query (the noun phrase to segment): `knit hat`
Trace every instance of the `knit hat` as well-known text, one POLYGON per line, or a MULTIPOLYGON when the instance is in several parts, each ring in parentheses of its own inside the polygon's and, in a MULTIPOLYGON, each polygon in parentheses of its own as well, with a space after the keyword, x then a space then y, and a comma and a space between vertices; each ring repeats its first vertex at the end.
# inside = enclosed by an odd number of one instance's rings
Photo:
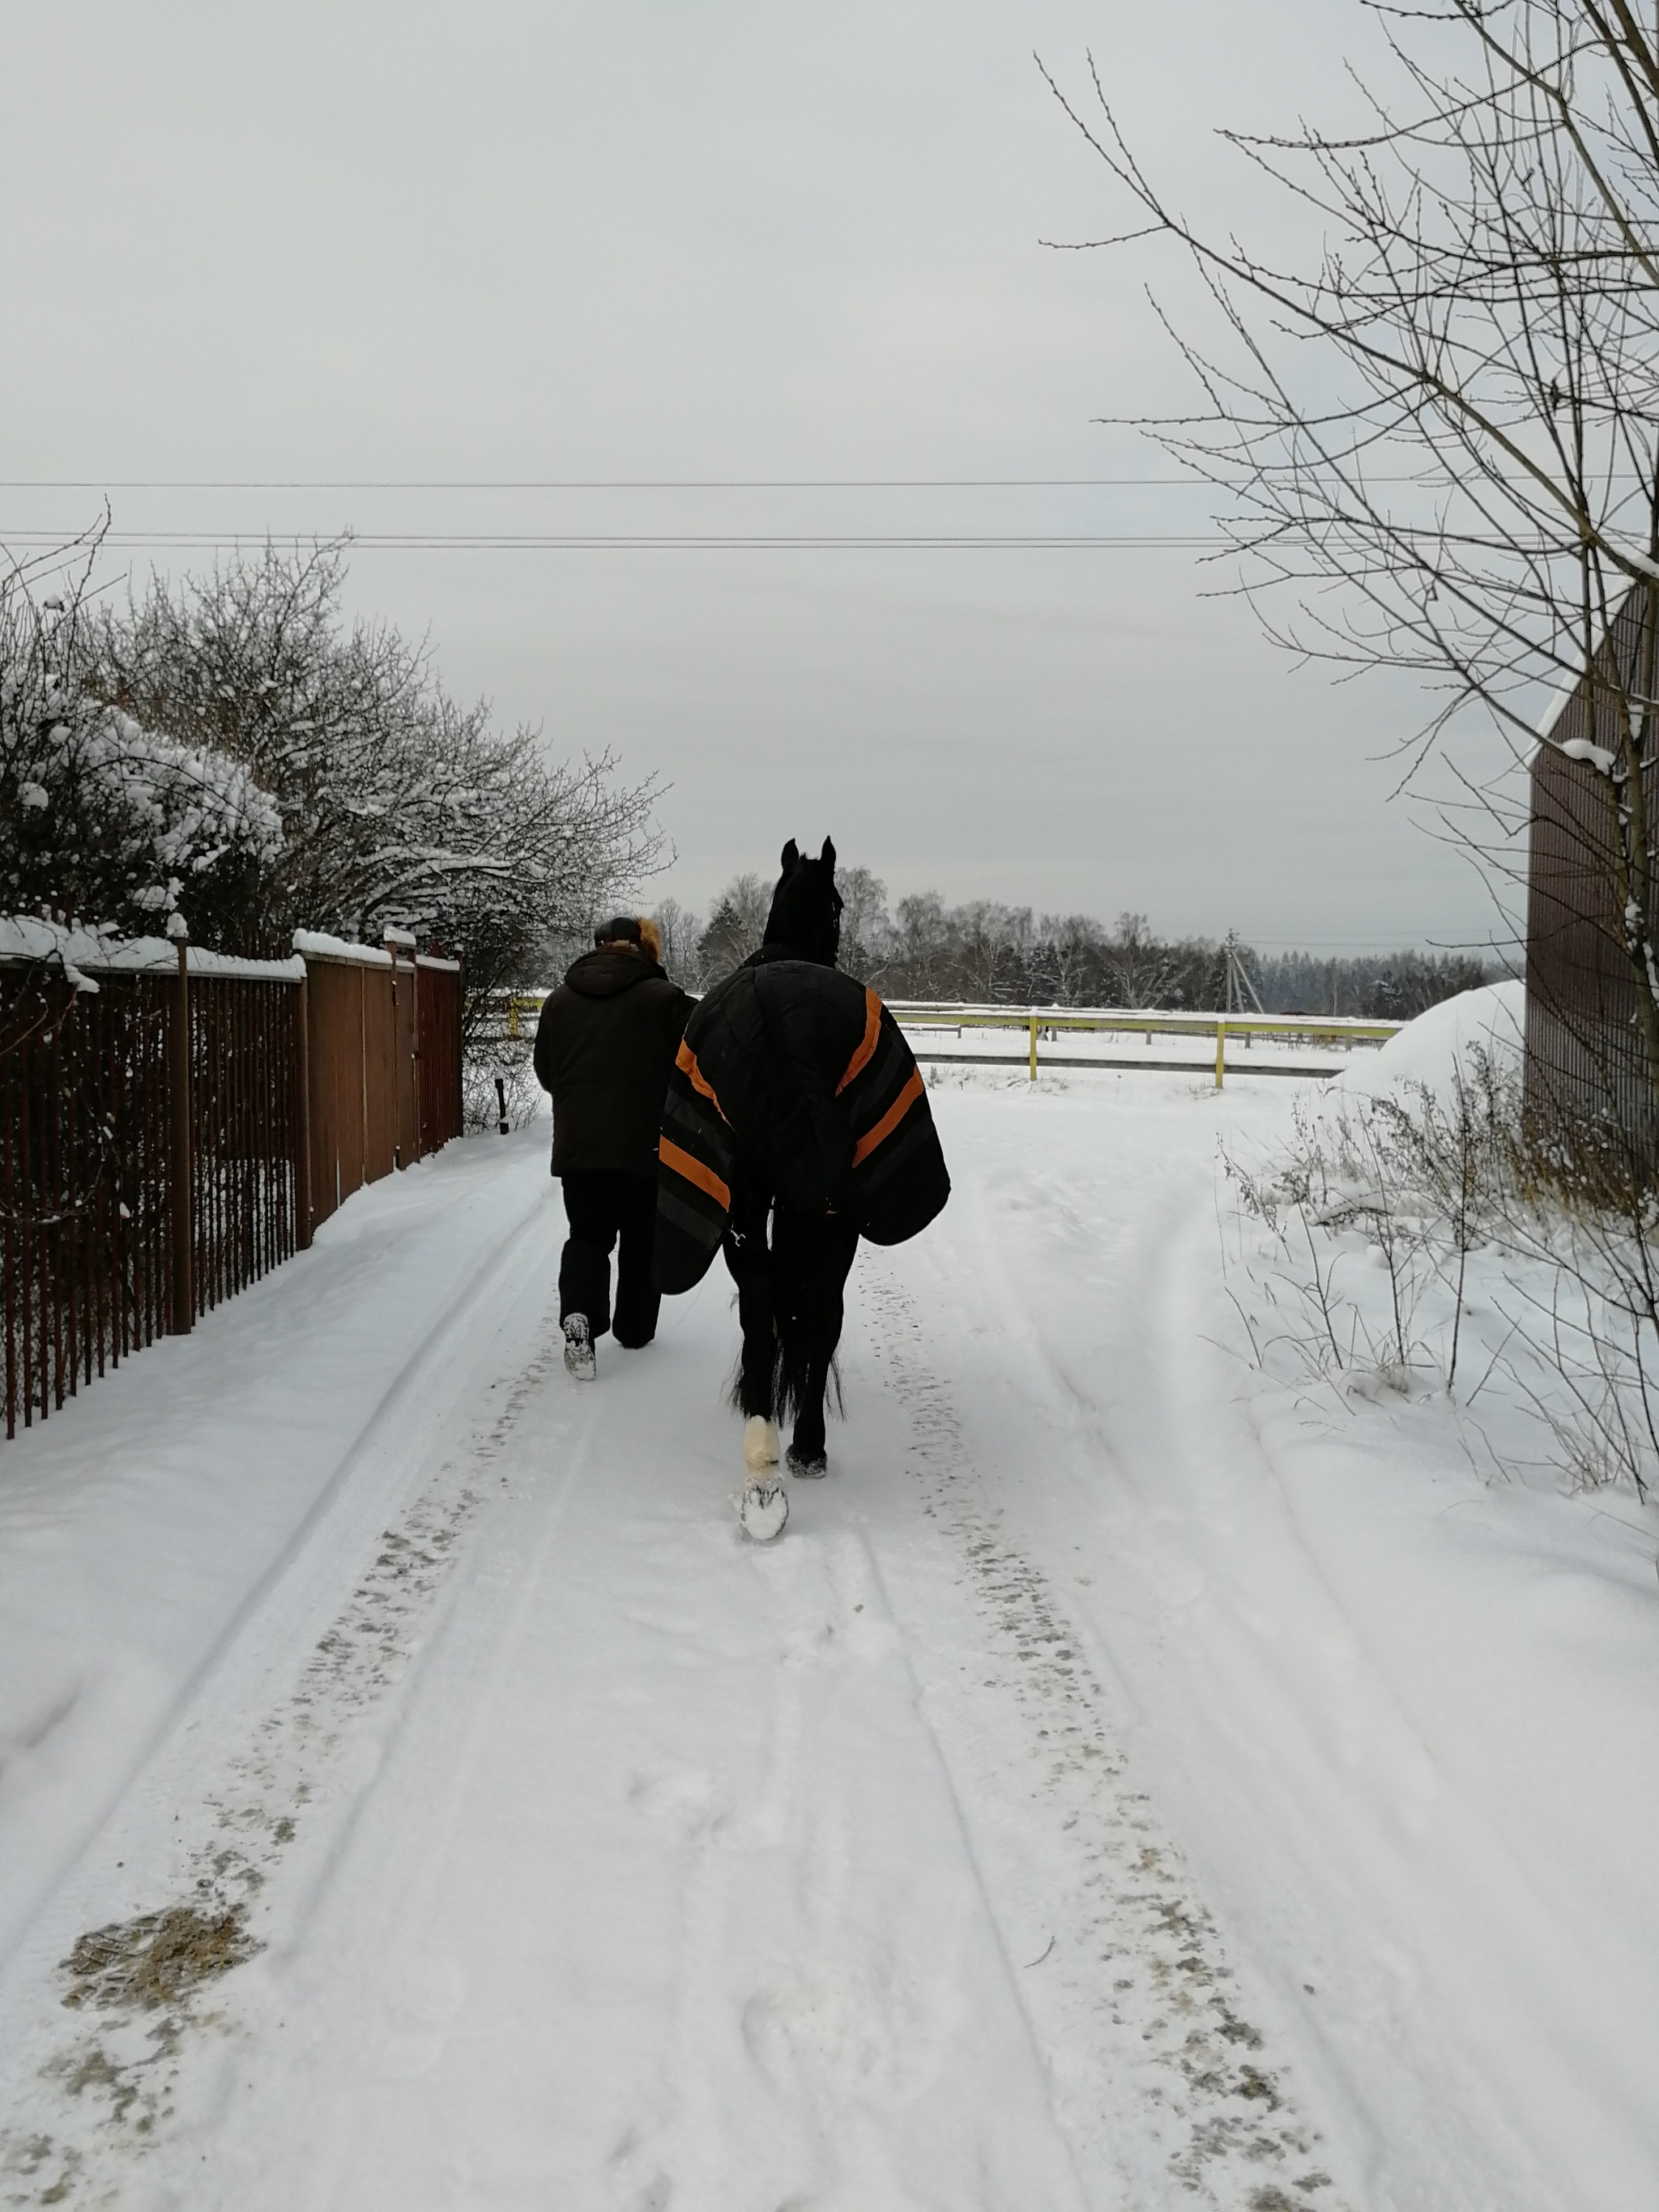
POLYGON ((618 916, 595 928, 594 935, 595 945, 599 947, 621 942, 636 945, 641 945, 641 931, 639 921, 632 916, 618 916))

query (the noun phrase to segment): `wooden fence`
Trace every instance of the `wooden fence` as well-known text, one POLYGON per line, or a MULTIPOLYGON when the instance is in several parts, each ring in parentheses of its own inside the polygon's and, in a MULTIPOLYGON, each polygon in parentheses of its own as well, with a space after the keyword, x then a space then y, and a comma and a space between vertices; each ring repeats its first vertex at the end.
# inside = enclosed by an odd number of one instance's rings
POLYGON ((356 1188, 441 1146, 461 1128, 459 963, 417 959, 402 939, 384 951, 301 936, 289 962, 245 963, 154 939, 124 945, 28 920, 0 920, 0 1319, 3 1320, 5 1437, 46 1417, 82 1384, 161 1334, 178 1332, 310 1243, 313 1229, 356 1188))

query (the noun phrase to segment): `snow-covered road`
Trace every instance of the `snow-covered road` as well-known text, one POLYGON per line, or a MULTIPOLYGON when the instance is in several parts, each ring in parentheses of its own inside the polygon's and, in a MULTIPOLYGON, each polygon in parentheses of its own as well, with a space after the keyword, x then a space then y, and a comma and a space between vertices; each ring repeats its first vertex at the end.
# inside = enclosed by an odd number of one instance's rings
POLYGON ((736 1328, 718 1271, 638 1356, 603 1346, 598 1388, 572 1386, 558 1358, 553 1280, 562 1221, 539 1133, 465 1146, 351 1202, 305 1259, 94 1391, 0 1465, 0 2203, 234 2207, 559 2207, 725 2212, 1291 2205, 1578 2212, 1659 2203, 1655 1912, 1635 1895, 1656 1786, 1652 1566, 1586 1552, 1580 1500, 1522 1499, 1492 1541, 1565 1552, 1547 1600, 1512 1576, 1487 1589, 1433 1550, 1449 1510, 1506 1510, 1429 1432, 1392 1460, 1296 1425, 1231 1355, 1216 1239, 1215 1143, 1279 1126, 1290 1102, 1146 1077, 935 1094, 957 1193, 923 1240, 857 1263, 829 1481, 797 1487, 787 1538, 763 1550, 736 1532, 737 1422, 720 1402, 736 1328), (1545 1765, 1630 1768, 1627 1839, 1562 1815, 1545 1765), (1595 1744, 1547 1686, 1585 1620, 1560 1599, 1598 1595, 1595 1744))

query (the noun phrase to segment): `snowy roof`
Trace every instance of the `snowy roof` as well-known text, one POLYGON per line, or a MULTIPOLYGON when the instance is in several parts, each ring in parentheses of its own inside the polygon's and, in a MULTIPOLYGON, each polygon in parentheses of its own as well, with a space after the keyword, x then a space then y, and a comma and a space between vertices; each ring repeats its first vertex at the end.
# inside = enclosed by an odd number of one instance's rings
POLYGON ((1553 694, 1535 726, 1537 743, 1534 753, 1549 739, 1559 720, 1576 695, 1583 678, 1582 672, 1560 684, 1553 694))
MULTIPOLYGON (((1634 588, 1623 598, 1608 622, 1601 629, 1592 656, 1586 667, 1563 679, 1550 696, 1534 726, 1535 739, 1525 755, 1523 764, 1530 770, 1547 745, 1553 744, 1553 732, 1564 712, 1577 696, 1589 671, 1609 647, 1632 603, 1634 588)), ((1571 758, 1591 759, 1592 754, 1575 748, 1587 741, 1571 741, 1565 744, 1556 744, 1554 748, 1571 758)), ((1604 749, 1594 748, 1598 754, 1604 749)))

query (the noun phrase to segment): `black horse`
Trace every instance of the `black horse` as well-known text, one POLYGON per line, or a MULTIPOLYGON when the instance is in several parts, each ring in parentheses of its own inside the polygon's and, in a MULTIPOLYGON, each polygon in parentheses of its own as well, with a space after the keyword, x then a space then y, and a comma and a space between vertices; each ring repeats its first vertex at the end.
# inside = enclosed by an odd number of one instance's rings
POLYGON ((920 1073, 907 1044, 875 994, 836 969, 842 902, 834 883, 835 848, 828 838, 816 860, 787 843, 761 949, 702 1000, 690 1019, 665 1103, 659 1159, 656 1275, 663 1290, 683 1290, 702 1277, 719 1245, 736 1284, 744 1340, 733 1396, 745 1418, 744 1525, 760 1535, 778 1534, 788 1511, 777 1477, 779 1417, 793 1423, 787 1464, 797 1477, 826 1473, 825 1404, 843 1321, 843 1291, 860 1236, 890 1244, 915 1233, 945 1205, 950 1186, 920 1073))
MULTIPOLYGON (((762 1443, 777 1462, 776 1424, 781 1416, 793 1424, 787 1462, 793 1474, 816 1478, 827 1473, 825 1398, 844 1320, 843 1292, 860 1237, 848 1188, 801 1206, 779 1188, 758 1157, 740 1162, 723 1253, 738 1291, 743 1346, 732 1401, 747 1420, 768 1424, 769 1437, 745 1438, 746 1454, 762 1443)), ((786 961, 834 971, 836 963, 843 902, 834 883, 835 848, 828 837, 817 860, 801 855, 792 839, 786 846, 762 946, 748 964, 751 967, 786 961)), ((808 991, 817 979, 799 979, 808 991)))

